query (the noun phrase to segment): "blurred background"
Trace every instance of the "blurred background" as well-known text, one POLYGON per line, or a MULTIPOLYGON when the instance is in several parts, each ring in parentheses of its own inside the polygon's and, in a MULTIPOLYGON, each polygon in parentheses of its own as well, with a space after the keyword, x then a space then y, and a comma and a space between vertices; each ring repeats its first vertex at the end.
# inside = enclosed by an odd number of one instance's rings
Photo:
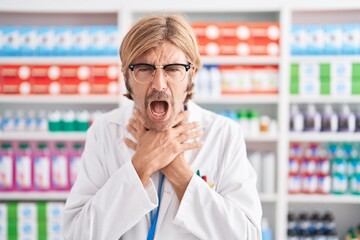
POLYGON ((203 65, 196 78, 195 103, 239 122, 244 131, 249 159, 258 174, 258 188, 264 211, 262 225, 263 239, 360 239, 360 2, 356 0, 295 0, 211 1, 173 2, 161 0, 149 1, 87 1, 1 0, 0 5, 0 239, 62 239, 62 210, 69 191, 76 178, 87 130, 97 116, 121 105, 124 85, 120 71, 119 46, 122 38, 134 22, 144 16, 156 13, 173 12, 184 14, 190 22, 197 37, 203 65))

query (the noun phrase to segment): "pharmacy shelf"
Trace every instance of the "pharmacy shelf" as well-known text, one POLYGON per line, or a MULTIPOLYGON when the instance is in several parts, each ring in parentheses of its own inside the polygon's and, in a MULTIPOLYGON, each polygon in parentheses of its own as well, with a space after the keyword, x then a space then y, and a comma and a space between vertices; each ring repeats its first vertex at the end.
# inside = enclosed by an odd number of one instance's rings
POLYGON ((279 57, 261 56, 248 57, 228 56, 214 56, 212 57, 208 56, 204 56, 202 57, 203 65, 278 65, 279 63, 279 57))
POLYGON ((277 200, 277 195, 275 194, 268 194, 260 193, 259 196, 260 194, 260 198, 261 202, 266 203, 275 203, 277 200))
POLYGON ((344 204, 360 204, 360 196, 354 195, 320 195, 316 194, 312 195, 307 195, 301 194, 299 195, 289 195, 288 199, 289 203, 322 203, 327 204, 325 203, 344 204))
POLYGON ((292 9, 292 11, 330 11, 349 10, 353 10, 360 9, 360 2, 357 0, 348 0, 344 1, 334 0, 319 0, 315 1, 309 0, 303 0, 299 1, 290 1, 287 3, 288 7, 292 9))
POLYGON ((120 59, 116 56, 70 56, 54 56, 42 57, 40 56, 18 57, 0 57, 0 64, 27 64, 31 65, 42 64, 59 64, 63 65, 80 64, 120 64, 120 59))
POLYGON ((86 133, 84 132, 33 132, 27 131, 25 132, 0 132, 0 140, 4 141, 34 140, 43 141, 60 140, 65 141, 63 140, 70 141, 85 141, 86 137, 86 133))
POLYGON ((219 97, 196 97, 195 96, 194 101, 199 104, 219 105, 226 104, 236 104, 234 105, 243 104, 277 104, 279 100, 279 98, 277 94, 245 94, 243 95, 227 95, 219 97))
POLYGON ((261 12, 278 11, 281 9, 281 5, 280 0, 272 0, 266 1, 256 0, 243 2, 240 4, 234 4, 234 2, 230 0, 214 1, 209 4, 209 2, 205 0, 198 0, 192 4, 184 4, 184 2, 178 1, 168 1, 156 0, 149 2, 147 1, 135 0, 129 5, 129 9, 134 12, 143 12, 148 13, 170 11, 192 13, 190 12, 201 13, 237 12, 261 12))
POLYGON ((308 133, 290 133, 289 136, 289 141, 294 142, 360 142, 360 133, 330 133, 314 132, 310 132, 308 133))
POLYGON ((345 62, 356 63, 354 62, 360 63, 360 55, 305 55, 303 56, 292 56, 290 59, 292 63, 322 63, 341 62, 345 62))
POLYGON ((65 104, 113 104, 115 105, 119 103, 119 96, 115 95, 0 95, 0 103, 9 103, 32 104, 38 103, 43 104, 50 104, 54 103, 65 104))
POLYGON ((123 2, 121 1, 105 0, 101 2, 93 0, 87 1, 80 0, 80 1, 65 0, 61 1, 54 1, 50 2, 45 0, 32 0, 30 5, 27 0, 2 0, 0 3, 0 11, 11 12, 17 12, 56 13, 117 13, 118 10, 122 8, 123 2))
POLYGON ((268 134, 258 134, 260 135, 250 136, 245 136, 245 141, 248 142, 277 142, 278 140, 278 135, 268 134))
POLYGON ((64 201, 66 200, 68 195, 68 191, 59 191, 39 192, 33 192, 25 191, 23 192, 18 191, 14 192, 0 192, 0 201, 29 201, 56 201, 56 200, 60 201, 64 201))
POLYGON ((340 103, 347 104, 360 104, 360 96, 318 96, 314 97, 310 96, 293 96, 289 97, 289 102, 295 104, 342 104, 340 103))

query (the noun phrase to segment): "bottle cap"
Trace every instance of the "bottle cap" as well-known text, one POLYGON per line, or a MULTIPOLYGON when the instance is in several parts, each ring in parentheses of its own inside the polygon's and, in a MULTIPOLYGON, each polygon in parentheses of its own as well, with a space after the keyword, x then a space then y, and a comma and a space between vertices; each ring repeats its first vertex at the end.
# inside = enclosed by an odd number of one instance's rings
POLYGON ((2 143, 1 147, 2 145, 2 149, 8 149, 12 147, 10 142, 5 142, 3 143, 2 143))

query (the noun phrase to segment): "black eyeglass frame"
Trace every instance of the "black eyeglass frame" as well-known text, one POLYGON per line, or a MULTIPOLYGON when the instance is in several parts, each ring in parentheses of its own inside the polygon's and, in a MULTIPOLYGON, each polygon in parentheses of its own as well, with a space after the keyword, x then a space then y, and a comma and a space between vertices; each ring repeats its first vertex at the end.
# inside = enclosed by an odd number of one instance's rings
POLYGON ((181 66, 185 67, 186 72, 191 68, 191 64, 188 64, 174 63, 161 66, 163 65, 156 65, 145 63, 138 63, 136 64, 131 64, 129 65, 129 69, 132 71, 134 71, 134 69, 136 66, 143 65, 148 66, 153 68, 153 70, 159 69, 163 69, 166 70, 165 68, 169 67, 170 66, 181 66))

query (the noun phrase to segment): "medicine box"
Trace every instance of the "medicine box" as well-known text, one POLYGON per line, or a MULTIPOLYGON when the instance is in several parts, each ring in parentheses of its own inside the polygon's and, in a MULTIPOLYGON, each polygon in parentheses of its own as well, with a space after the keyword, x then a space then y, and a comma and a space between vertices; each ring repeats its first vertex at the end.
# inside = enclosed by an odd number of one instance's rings
POLYGON ((307 27, 307 46, 306 53, 312 55, 316 55, 323 54, 325 51, 325 33, 324 28, 320 25, 313 25, 307 27))
POLYGON ((53 27, 42 26, 37 28, 37 39, 38 43, 36 53, 37 56, 52 56, 56 54, 55 52, 56 40, 55 28, 53 27))
POLYGON ((2 51, 0 51, 0 56, 19 56, 20 54, 21 39, 21 35, 18 27, 14 26, 4 26, 3 28, 2 26, 3 38, 3 44, 2 51))
POLYGON ((346 24, 342 26, 343 36, 343 47, 342 52, 345 54, 349 54, 351 55, 360 53, 360 25, 358 24, 346 24))
POLYGON ((328 25, 326 26, 325 27, 325 32, 326 36, 325 45, 325 53, 331 55, 335 55, 340 54, 342 53, 343 43, 343 33, 341 25, 328 25))
POLYGON ((294 55, 299 55, 306 54, 308 43, 308 37, 307 35, 308 33, 305 26, 300 25, 296 25, 292 27, 291 40, 291 53, 294 55))
POLYGON ((60 56, 69 56, 74 55, 73 50, 74 40, 71 27, 67 26, 60 26, 55 28, 55 36, 56 40, 55 51, 55 55, 60 56))

